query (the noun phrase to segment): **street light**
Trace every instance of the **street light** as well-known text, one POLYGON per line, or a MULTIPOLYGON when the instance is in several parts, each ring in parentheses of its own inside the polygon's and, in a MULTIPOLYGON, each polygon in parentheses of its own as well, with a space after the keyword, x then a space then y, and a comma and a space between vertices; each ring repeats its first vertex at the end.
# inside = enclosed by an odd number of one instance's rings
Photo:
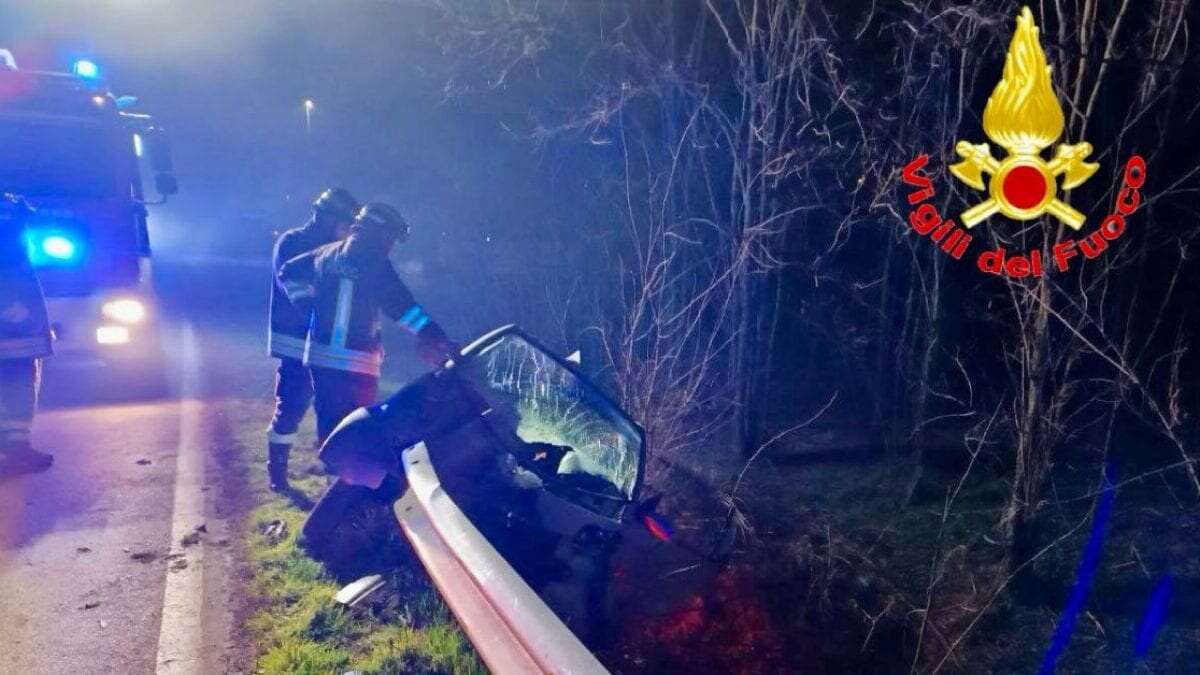
POLYGON ((306 121, 306 131, 307 135, 311 136, 311 116, 312 112, 315 107, 315 103, 310 99, 306 99, 303 104, 306 121))

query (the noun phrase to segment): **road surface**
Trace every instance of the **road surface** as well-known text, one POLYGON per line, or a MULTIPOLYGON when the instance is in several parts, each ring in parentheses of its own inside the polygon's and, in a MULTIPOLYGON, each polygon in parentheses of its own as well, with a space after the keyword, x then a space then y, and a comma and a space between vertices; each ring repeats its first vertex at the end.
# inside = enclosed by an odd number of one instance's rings
MULTIPOLYGON (((242 564, 237 538, 230 530, 245 504, 244 476, 228 468, 245 449, 235 440, 247 424, 265 428, 272 363, 263 354, 266 271, 247 263, 224 269, 209 263, 176 267, 159 276, 164 292, 165 337, 175 392, 159 400, 54 408, 52 400, 35 425, 34 441, 57 456, 52 471, 0 482, 0 673, 237 673, 247 666, 244 645, 235 628, 242 564)), ((119 380, 108 379, 104 386, 121 387, 119 380)))

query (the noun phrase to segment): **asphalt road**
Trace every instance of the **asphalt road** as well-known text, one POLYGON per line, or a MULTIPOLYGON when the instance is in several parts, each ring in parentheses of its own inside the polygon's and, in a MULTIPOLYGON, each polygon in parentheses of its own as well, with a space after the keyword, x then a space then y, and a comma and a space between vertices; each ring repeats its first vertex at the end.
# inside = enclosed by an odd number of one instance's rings
MULTIPOLYGON (((237 451, 234 424, 267 424, 244 414, 247 403, 265 411, 273 363, 263 354, 266 271, 251 264, 221 265, 210 261, 159 268, 159 285, 163 290, 164 339, 174 392, 155 401, 90 404, 58 408, 51 399, 35 424, 34 443, 57 456, 52 471, 0 482, 0 673, 205 673, 240 672, 244 659, 233 619, 239 598, 239 548, 229 529, 239 495, 238 477, 225 469, 237 451)), ((120 375, 99 373, 65 385, 104 397, 121 388, 120 375)))
MULTIPOLYGON (((41 673, 236 673, 250 669, 244 638, 236 629, 244 561, 230 527, 249 506, 243 476, 229 466, 263 448, 238 445, 258 437, 269 422, 275 362, 264 353, 269 274, 266 261, 194 256, 186 259, 158 259, 155 270, 171 394, 143 402, 98 402, 127 387, 119 372, 67 370, 66 364, 49 362, 45 405, 34 426, 34 443, 56 456, 55 466, 46 473, 0 482, 0 675, 41 673), (195 544, 181 543, 203 525, 195 544)), ((391 358, 384 382, 406 380, 418 366, 413 358, 391 358)), ((411 349, 401 340, 393 354, 411 349)))

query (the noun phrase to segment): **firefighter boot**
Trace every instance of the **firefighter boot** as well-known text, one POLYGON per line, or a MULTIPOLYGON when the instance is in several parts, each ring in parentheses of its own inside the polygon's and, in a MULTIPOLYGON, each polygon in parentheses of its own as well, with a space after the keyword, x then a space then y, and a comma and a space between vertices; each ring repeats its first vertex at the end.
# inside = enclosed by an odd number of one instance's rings
POLYGON ((35 450, 27 443, 13 443, 0 448, 0 477, 40 472, 48 469, 52 466, 54 459, 52 455, 35 450))
POLYGON ((268 460, 267 464, 270 488, 274 492, 283 494, 289 492, 290 488, 287 474, 290 445, 270 443, 268 447, 268 460))

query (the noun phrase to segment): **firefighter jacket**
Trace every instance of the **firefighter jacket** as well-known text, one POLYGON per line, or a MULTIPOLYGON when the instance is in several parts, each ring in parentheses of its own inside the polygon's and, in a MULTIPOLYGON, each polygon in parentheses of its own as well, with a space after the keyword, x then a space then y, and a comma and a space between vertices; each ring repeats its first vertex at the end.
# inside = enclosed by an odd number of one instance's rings
POLYGON ((35 272, 28 258, 27 251, 18 229, 12 223, 0 221, 0 359, 25 359, 49 356, 52 352, 52 334, 42 290, 35 272))
POLYGON ((383 356, 381 339, 383 316, 396 321, 411 334, 427 339, 427 335, 445 336, 430 319, 398 276, 386 255, 377 244, 353 232, 346 240, 328 244, 290 260, 280 269, 279 280, 289 299, 299 307, 311 310, 311 327, 304 361, 307 365, 379 376, 383 356))
POLYGON ((272 290, 270 303, 268 347, 270 355, 279 358, 293 358, 299 360, 303 358, 309 325, 309 315, 296 307, 289 301, 278 279, 281 267, 290 259, 330 242, 335 238, 332 229, 320 228, 313 219, 303 226, 286 231, 278 239, 275 245, 272 258, 272 290))

